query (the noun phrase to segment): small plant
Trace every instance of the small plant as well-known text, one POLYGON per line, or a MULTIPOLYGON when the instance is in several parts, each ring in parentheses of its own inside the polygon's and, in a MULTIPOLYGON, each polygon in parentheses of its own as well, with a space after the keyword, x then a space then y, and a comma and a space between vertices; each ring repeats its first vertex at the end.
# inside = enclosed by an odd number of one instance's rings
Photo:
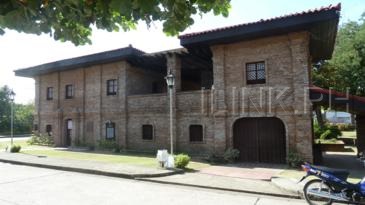
POLYGON ((46 135, 40 134, 33 134, 29 140, 27 142, 28 144, 33 145, 39 145, 50 146, 54 145, 53 136, 46 135))
POLYGON ((320 139, 324 140, 327 139, 331 139, 331 136, 334 134, 330 131, 332 130, 327 130, 320 135, 320 139))
POLYGON ((210 163, 215 164, 221 164, 225 162, 225 161, 223 157, 218 155, 214 153, 210 153, 212 154, 209 154, 206 160, 210 163))
POLYGON ((301 165, 304 161, 300 154, 296 151, 291 151, 288 153, 287 160, 287 161, 290 167, 297 168, 301 165))
POLYGON ((191 158, 188 155, 184 154, 180 154, 176 156, 175 157, 175 164, 176 168, 180 168, 182 169, 186 168, 186 167, 190 161, 191 158))
POLYGON ((340 135, 341 137, 342 133, 340 129, 339 129, 337 125, 329 124, 324 124, 322 128, 317 124, 319 123, 315 123, 314 126, 314 132, 315 138, 324 139, 337 139, 340 135))
POLYGON ((111 150, 118 149, 119 149, 118 144, 117 145, 116 141, 112 140, 99 140, 98 143, 100 148, 105 149, 111 150))
POLYGON ((21 146, 19 145, 14 145, 10 148, 10 152, 12 153, 16 153, 20 152, 21 148, 21 146))
POLYGON ((240 151, 236 149, 232 148, 228 148, 225 152, 223 156, 223 157, 226 162, 232 163, 236 161, 239 157, 240 151))

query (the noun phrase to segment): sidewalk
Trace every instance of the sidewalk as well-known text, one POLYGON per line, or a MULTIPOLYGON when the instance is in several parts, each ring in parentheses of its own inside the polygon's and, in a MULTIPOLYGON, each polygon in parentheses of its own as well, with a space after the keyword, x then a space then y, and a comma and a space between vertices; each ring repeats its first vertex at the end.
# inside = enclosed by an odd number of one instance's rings
POLYGON ((119 177, 133 179, 137 178, 152 177, 157 177, 166 176, 184 172, 181 170, 171 170, 161 169, 156 166, 156 168, 153 168, 141 166, 135 166, 123 164, 109 163, 98 162, 94 161, 63 159, 52 158, 48 158, 27 154, 18 153, 14 153, 0 152, 0 162, 31 166, 38 167, 55 169, 67 171, 71 171, 84 173, 101 175, 119 177))
POLYGON ((54 169, 68 171, 117 177, 132 179, 157 183, 178 185, 218 190, 257 194, 291 198, 300 198, 300 193, 292 190, 301 187, 287 179, 282 179, 279 184, 266 180, 267 174, 273 172, 263 168, 245 168, 240 165, 236 167, 225 166, 221 167, 212 166, 197 172, 184 173, 182 170, 170 170, 140 166, 135 166, 124 164, 109 163, 83 160, 62 159, 54 158, 48 158, 34 155, 18 153, 12 153, 0 152, 0 162, 54 169), (262 179, 258 180, 257 176, 261 176, 260 171, 264 174, 262 179), (244 172, 249 170, 246 176, 239 172, 244 172), (217 175, 216 171, 222 171, 217 175), (249 174, 251 178, 246 178, 249 174), (288 190, 284 187, 290 187, 288 190), (243 170, 238 171, 239 168, 243 170))
POLYGON ((197 173, 187 173, 179 175, 175 175, 163 177, 153 178, 147 178, 141 179, 142 181, 157 182, 157 183, 170 184, 203 188, 219 190, 228 191, 265 195, 281 197, 292 198, 301 198, 300 194, 293 192, 289 190, 287 191, 278 187, 269 181, 259 180, 254 180, 239 178, 230 177, 199 173, 197 173))

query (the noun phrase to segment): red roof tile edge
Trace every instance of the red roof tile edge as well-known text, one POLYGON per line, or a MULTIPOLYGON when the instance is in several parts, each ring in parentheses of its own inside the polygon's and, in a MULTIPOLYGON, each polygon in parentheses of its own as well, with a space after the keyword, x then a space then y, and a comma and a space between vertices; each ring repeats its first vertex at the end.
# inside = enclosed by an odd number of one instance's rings
POLYGON ((271 18, 267 19, 262 19, 259 21, 246 23, 230 26, 213 29, 204 31, 196 32, 185 34, 179 36, 179 39, 187 38, 199 35, 201 35, 213 32, 225 30, 239 27, 244 26, 261 23, 268 22, 275 20, 282 19, 290 17, 301 16, 301 15, 312 14, 325 11, 334 10, 340 11, 341 9, 341 3, 337 3, 339 4, 335 5, 336 6, 330 5, 326 7, 317 8, 312 10, 309 10, 301 12, 294 13, 276 17, 271 18))
POLYGON ((338 97, 342 97, 344 98, 356 100, 361 102, 365 103, 365 97, 362 97, 348 94, 334 90, 330 90, 322 88, 316 86, 312 86, 308 88, 312 91, 314 91, 323 94, 333 95, 338 97))

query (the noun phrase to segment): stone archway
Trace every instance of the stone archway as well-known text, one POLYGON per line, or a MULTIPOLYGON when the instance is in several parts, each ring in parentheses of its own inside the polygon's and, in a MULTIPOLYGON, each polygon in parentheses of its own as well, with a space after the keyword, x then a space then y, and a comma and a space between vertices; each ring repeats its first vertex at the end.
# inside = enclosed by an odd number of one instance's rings
POLYGON ((233 146, 240 151, 239 161, 250 162, 277 163, 286 163, 286 136, 284 123, 280 119, 273 117, 258 117, 256 118, 241 118, 235 121, 233 125, 233 146))

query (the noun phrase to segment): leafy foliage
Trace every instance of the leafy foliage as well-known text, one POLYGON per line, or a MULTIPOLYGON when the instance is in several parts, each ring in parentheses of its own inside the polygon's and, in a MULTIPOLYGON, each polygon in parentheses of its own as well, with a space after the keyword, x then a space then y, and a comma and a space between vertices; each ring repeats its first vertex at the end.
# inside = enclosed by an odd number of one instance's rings
MULTIPOLYGON (((14 133, 31 133, 33 121, 34 104, 25 104, 27 105, 19 104, 14 104, 14 133)), ((11 126, 11 106, 10 93, 11 91, 8 86, 4 86, 0 88, 0 133, 6 134, 10 134, 11 126)))
POLYGON ((117 141, 111 140, 100 140, 98 141, 99 147, 99 148, 104 149, 109 149, 115 151, 113 150, 119 149, 119 147, 117 143, 115 142, 117 141))
POLYGON ((313 81, 315 85, 325 88, 332 88, 344 92, 348 90, 350 94, 356 95, 365 96, 365 12, 359 22, 349 22, 341 26, 338 33, 334 53, 332 59, 321 64, 320 68, 313 69, 313 81))
POLYGON ((351 124, 343 123, 338 123, 336 124, 339 130, 342 131, 354 131, 356 129, 355 125, 351 124))
POLYGON ((338 137, 342 135, 342 133, 340 129, 335 125, 328 124, 324 124, 322 128, 317 124, 319 123, 315 123, 314 126, 314 132, 315 138, 324 139, 322 140, 329 139, 337 139, 338 137))
POLYGON ((19 145, 14 145, 10 148, 10 152, 12 153, 16 153, 20 152, 21 148, 21 146, 19 145))
POLYGON ((188 155, 184 154, 177 154, 179 155, 175 156, 175 164, 176 168, 179 168, 184 169, 189 163, 191 159, 188 155))
POLYGON ((11 1, 0 1, 0 34, 5 33, 5 28, 16 30, 20 32, 30 33, 39 35, 42 33, 50 34, 55 40, 66 41, 70 41, 76 45, 81 45, 91 43, 90 38, 92 32, 91 25, 95 25, 99 29, 110 31, 118 31, 121 29, 125 31, 135 28, 138 22, 143 21, 149 26, 154 22, 159 21, 163 23, 163 31, 169 35, 176 35, 194 23, 192 16, 196 14, 202 15, 211 11, 216 15, 228 16, 230 5, 230 0, 129 0, 64 0, 60 1, 42 0, 13 0, 11 1))
POLYGON ((239 150, 231 148, 228 148, 225 152, 223 156, 224 160, 227 162, 231 163, 237 160, 239 156, 240 152, 239 150))
POLYGON ((287 157, 287 161, 289 165, 290 166, 294 168, 298 168, 304 161, 300 154, 295 150, 291 150, 291 152, 290 150, 287 157))
POLYGON ((38 134, 33 134, 29 140, 27 142, 28 144, 32 145, 36 145, 53 146, 54 144, 53 137, 48 135, 38 134))

